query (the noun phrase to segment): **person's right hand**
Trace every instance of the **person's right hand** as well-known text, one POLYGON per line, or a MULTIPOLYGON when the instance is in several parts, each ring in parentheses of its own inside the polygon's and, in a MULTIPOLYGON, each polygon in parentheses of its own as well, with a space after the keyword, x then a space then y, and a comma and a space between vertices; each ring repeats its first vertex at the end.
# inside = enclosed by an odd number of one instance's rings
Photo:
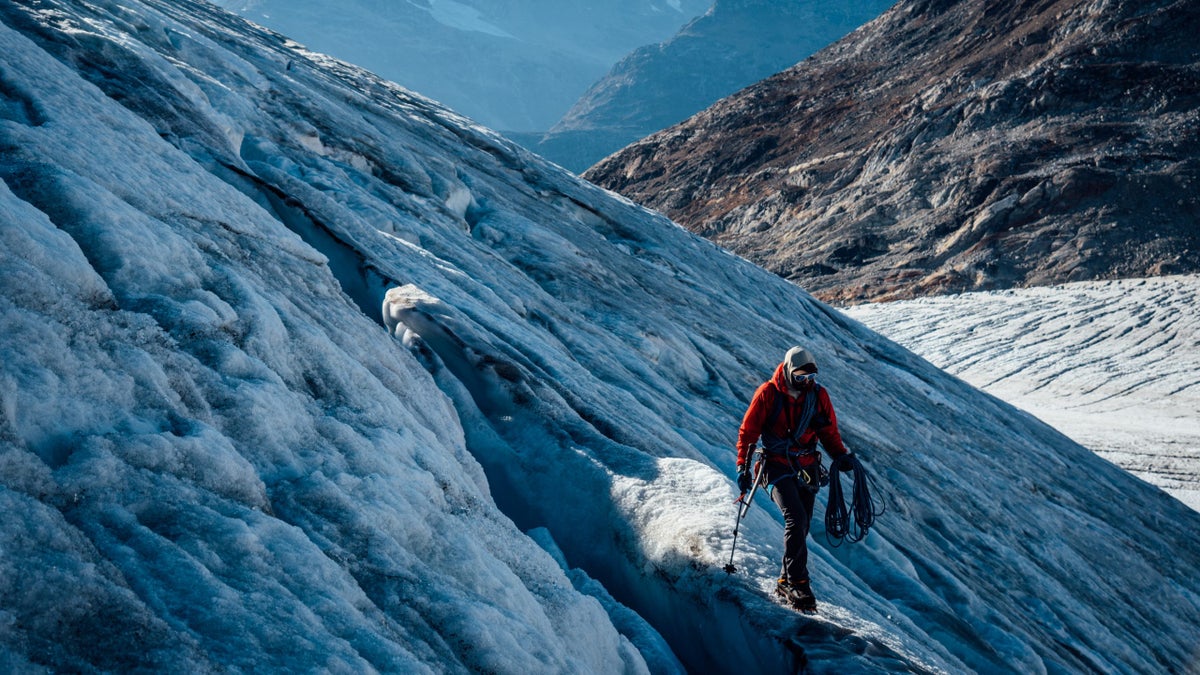
POLYGON ((740 491, 743 493, 747 492, 751 488, 752 479, 748 465, 742 465, 737 466, 737 483, 740 491))

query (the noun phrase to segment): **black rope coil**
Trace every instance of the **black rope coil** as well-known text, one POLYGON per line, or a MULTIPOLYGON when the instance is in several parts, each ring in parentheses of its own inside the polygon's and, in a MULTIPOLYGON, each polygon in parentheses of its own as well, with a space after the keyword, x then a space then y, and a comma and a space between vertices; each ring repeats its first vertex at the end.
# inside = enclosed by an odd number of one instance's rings
POLYGON ((881 502, 878 508, 870 493, 876 485, 857 457, 851 453, 833 459, 829 471, 830 476, 828 502, 825 517, 826 537, 832 547, 840 546, 843 540, 853 543, 860 541, 866 537, 876 518, 886 511, 881 502), (842 486, 841 473, 848 468, 853 474, 853 478, 850 504, 847 506, 842 486))

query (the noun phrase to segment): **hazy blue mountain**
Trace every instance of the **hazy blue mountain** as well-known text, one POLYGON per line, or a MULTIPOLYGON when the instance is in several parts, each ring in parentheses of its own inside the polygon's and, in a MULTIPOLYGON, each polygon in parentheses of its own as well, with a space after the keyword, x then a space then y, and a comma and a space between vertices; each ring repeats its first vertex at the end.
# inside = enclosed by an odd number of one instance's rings
POLYGON ((543 155, 571 169, 580 172, 607 155, 636 140, 684 120, 729 94, 789 67, 880 15, 894 0, 717 0, 708 12, 690 22, 667 41, 638 48, 615 65, 603 78, 596 82, 544 136, 526 141, 543 155))
POLYGON ((354 0, 331 2, 309 0, 217 0, 216 3, 317 50, 360 65, 419 93, 435 99, 491 128, 509 131, 545 131, 616 61, 636 47, 664 39, 693 17, 705 11, 711 0, 614 0, 594 3, 581 0, 354 0))

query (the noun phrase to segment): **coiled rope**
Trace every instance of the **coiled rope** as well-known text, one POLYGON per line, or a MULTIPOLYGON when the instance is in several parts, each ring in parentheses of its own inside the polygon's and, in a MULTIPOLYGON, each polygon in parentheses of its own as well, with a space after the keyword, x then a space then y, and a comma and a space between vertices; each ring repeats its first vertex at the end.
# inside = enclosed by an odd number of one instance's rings
POLYGON ((866 537, 876 518, 884 513, 886 508, 881 501, 878 510, 870 492, 875 488, 875 483, 855 455, 849 454, 833 459, 829 471, 830 477, 828 502, 825 517, 826 537, 832 547, 840 546, 843 540, 853 543, 860 541, 866 537), (844 467, 848 467, 853 473, 852 492, 850 506, 846 505, 841 478, 844 467))

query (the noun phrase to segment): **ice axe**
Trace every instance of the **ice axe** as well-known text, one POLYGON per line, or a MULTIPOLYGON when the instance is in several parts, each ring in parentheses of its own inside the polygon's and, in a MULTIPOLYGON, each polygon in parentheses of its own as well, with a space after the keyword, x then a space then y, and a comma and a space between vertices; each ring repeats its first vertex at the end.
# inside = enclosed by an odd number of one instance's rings
MULTIPOLYGON (((733 564, 733 560, 741 521, 745 516, 753 502, 753 498, 758 488, 763 466, 763 462, 759 458, 755 463, 755 470, 751 489, 747 492, 743 492, 735 502, 738 508, 729 563, 724 566, 724 571, 728 574, 736 573, 737 569, 733 564)), ((758 457, 761 453, 755 452, 754 457, 758 457)))

